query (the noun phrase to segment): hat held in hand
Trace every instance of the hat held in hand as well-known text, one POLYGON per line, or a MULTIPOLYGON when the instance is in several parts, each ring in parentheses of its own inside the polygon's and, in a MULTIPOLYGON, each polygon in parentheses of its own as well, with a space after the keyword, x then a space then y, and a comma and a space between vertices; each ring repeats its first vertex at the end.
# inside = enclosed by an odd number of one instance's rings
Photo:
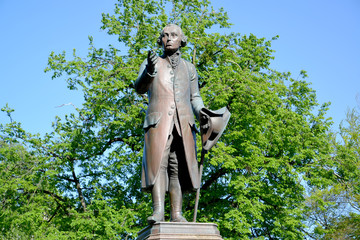
POLYGON ((230 118, 231 114, 226 107, 216 110, 215 111, 204 108, 200 109, 200 113, 201 135, 203 150, 207 151, 209 150, 215 145, 225 129, 230 118))

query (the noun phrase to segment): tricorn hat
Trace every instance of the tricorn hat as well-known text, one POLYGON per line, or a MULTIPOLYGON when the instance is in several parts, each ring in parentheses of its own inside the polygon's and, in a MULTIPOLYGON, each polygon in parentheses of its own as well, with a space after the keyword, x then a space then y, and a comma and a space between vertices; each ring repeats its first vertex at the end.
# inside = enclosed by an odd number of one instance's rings
POLYGON ((207 151, 209 150, 215 145, 225 129, 230 118, 231 114, 226 107, 216 110, 215 111, 204 108, 203 107, 200 111, 201 134, 202 144, 203 150, 207 151), (206 119, 208 119, 207 123, 206 119))

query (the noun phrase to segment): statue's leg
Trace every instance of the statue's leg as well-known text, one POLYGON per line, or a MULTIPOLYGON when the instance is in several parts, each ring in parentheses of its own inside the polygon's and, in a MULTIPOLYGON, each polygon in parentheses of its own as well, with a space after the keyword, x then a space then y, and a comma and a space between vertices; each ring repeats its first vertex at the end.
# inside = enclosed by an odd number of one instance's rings
POLYGON ((154 224, 155 222, 164 221, 164 211, 165 191, 165 186, 166 182, 165 178, 166 176, 166 172, 162 169, 160 169, 160 172, 158 177, 153 187, 152 191, 153 211, 153 215, 147 218, 148 223, 150 224, 154 224))
POLYGON ((167 179, 167 175, 170 149, 173 138, 173 136, 169 134, 168 142, 167 142, 161 162, 159 171, 158 176, 152 189, 153 211, 153 215, 147 218, 148 223, 150 224, 154 224, 155 222, 164 221, 164 210, 165 198, 167 179))
POLYGON ((149 224, 153 224, 157 222, 164 221, 165 196, 168 179, 167 180, 167 175, 171 145, 173 141, 173 134, 169 134, 168 140, 166 144, 161 162, 159 171, 158 176, 151 192, 153 203, 153 215, 147 218, 147 220, 149 224))
MULTIPOLYGON (((182 199, 183 199, 181 186, 180 183, 178 173, 179 165, 178 163, 177 152, 176 152, 179 148, 179 144, 182 145, 181 139, 178 135, 178 141, 175 141, 176 137, 174 139, 171 150, 170 149, 169 166, 169 189, 171 205, 171 221, 174 222, 187 222, 187 221, 182 215, 182 199)), ((183 160, 185 159, 181 159, 179 160, 183 160)))

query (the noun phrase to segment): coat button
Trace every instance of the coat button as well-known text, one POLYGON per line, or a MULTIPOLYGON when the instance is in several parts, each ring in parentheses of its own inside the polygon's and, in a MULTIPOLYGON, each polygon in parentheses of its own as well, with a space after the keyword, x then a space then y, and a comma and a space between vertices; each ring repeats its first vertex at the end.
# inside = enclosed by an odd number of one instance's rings
POLYGON ((174 113, 171 111, 169 111, 168 114, 170 116, 174 113))
POLYGON ((170 74, 173 75, 175 73, 172 71, 170 71, 170 74))
POLYGON ((171 68, 171 65, 168 64, 167 67, 170 68, 171 68))
POLYGON ((176 102, 179 102, 181 100, 178 98, 176 98, 176 102))
POLYGON ((170 81, 171 79, 172 83, 174 81, 174 77, 171 77, 170 81))
POLYGON ((175 109, 175 105, 173 103, 171 106, 171 109, 175 109))

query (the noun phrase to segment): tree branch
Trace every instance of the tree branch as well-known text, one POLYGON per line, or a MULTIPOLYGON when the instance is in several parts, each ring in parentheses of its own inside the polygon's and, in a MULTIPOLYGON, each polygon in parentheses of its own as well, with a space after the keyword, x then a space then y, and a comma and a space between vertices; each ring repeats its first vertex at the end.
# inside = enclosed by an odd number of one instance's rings
POLYGON ((75 182, 75 180, 70 178, 58 175, 57 176, 58 178, 72 182, 75 182))
POLYGON ((206 190, 219 178, 227 173, 227 170, 224 168, 220 168, 217 172, 213 173, 201 188, 202 190, 206 190))
POLYGON ((85 213, 86 211, 86 203, 82 193, 82 190, 79 179, 77 178, 73 164, 72 162, 72 173, 75 185, 76 185, 76 187, 78 194, 79 199, 81 203, 82 207, 85 213))
POLYGON ((61 204, 58 204, 57 209, 56 207, 55 211, 48 221, 49 224, 51 221, 55 216, 58 212, 58 211, 61 207, 61 204))

